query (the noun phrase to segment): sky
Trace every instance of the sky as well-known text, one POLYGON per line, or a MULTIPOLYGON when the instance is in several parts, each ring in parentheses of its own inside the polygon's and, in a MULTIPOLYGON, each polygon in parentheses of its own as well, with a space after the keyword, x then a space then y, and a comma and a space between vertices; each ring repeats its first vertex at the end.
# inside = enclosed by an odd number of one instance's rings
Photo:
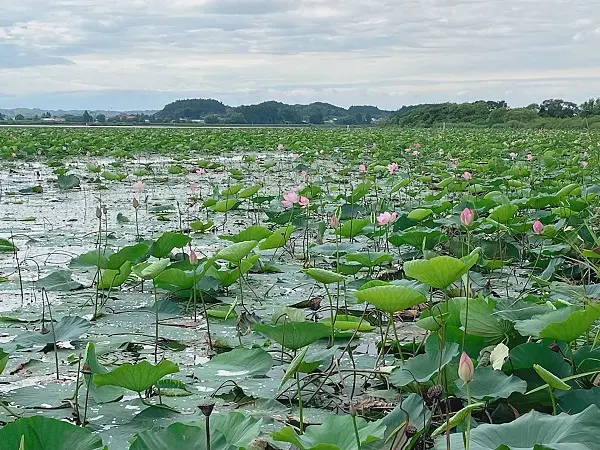
POLYGON ((161 109, 164 104, 180 98, 215 98, 233 106, 271 100, 293 103, 328 102, 342 106, 369 104, 393 110, 407 104, 503 99, 515 107, 550 98, 562 98, 579 103, 600 94, 600 10, 596 0, 179 0, 3 0, 0 16, 0 108, 33 107, 52 109, 161 109))

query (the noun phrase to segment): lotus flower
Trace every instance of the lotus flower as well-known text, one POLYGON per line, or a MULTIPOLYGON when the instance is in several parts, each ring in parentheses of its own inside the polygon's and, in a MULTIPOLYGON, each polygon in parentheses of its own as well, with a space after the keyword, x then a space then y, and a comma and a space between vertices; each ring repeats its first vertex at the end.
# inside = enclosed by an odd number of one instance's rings
POLYGON ((133 191, 138 192, 142 192, 146 189, 146 185, 141 181, 136 181, 132 186, 133 191))
POLYGON ((527 158, 528 161, 532 161, 534 158, 533 154, 532 153, 528 153, 527 158))
POLYGON ((472 174, 470 172, 466 171, 462 174, 462 177, 466 180, 471 180, 472 178, 472 174))
POLYGON ((303 196, 301 196, 298 202, 301 207, 308 207, 310 203, 310 201, 307 197, 303 196))
POLYGON ((587 168, 588 165, 588 161, 582 161, 581 164, 583 169, 587 168))
POLYGON ((367 172, 367 168, 366 165, 362 164, 360 164, 359 167, 359 172, 361 173, 365 173, 367 172))
POLYGON ((206 170, 202 168, 198 168, 196 171, 197 176, 198 175, 202 175, 206 174, 206 170))
POLYGON ((386 211, 379 215, 377 218, 378 225, 382 226, 387 225, 394 222, 397 218, 398 214, 395 212, 391 213, 386 211))
POLYGON ((473 363, 469 356, 468 356, 466 352, 463 352, 460 358, 458 372, 459 378, 466 383, 470 382, 473 378, 474 374, 474 368, 473 363))
POLYGON ((196 190, 198 187, 199 186, 195 183, 191 183, 189 187, 192 192, 196 191, 196 190))
POLYGON ((420 154, 421 153, 417 150, 414 150, 412 153, 413 156, 418 157, 420 154))
POLYGON ((390 175, 393 175, 395 171, 397 171, 399 167, 397 163, 395 161, 387 166, 388 171, 390 175))
POLYGON ((279 151, 283 151, 285 149, 284 145, 280 143, 279 145, 278 143, 277 150, 279 151))
POLYGON ((287 208, 288 207, 292 206, 300 201, 300 197, 299 196, 296 192, 292 191, 291 191, 283 195, 284 200, 282 201, 282 205, 287 208))
POLYGON ((532 229, 533 228, 534 233, 538 235, 542 234, 544 230, 544 226, 541 221, 537 220, 533 223, 532 229))
POLYGON ((475 215, 474 214, 473 210, 469 208, 465 208, 462 212, 460 216, 461 223, 466 227, 470 227, 473 224, 475 215))
POLYGON ((510 156, 511 160, 515 160, 518 155, 517 153, 513 152, 511 152, 509 156, 510 156))

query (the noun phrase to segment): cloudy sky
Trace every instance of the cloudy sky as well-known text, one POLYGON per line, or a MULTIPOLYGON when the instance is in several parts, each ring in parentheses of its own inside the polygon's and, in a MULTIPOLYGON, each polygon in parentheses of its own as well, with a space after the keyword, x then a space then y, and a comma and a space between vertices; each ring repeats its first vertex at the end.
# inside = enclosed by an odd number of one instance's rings
POLYGON ((374 104, 390 110, 413 103, 505 99, 512 105, 523 105, 555 96, 578 102, 600 95, 600 13, 596 0, 126 0, 3 0, 0 16, 0 108, 19 107, 113 109, 158 109, 176 98, 213 97, 233 106, 273 99, 290 103, 325 101, 347 107, 354 104, 374 104))

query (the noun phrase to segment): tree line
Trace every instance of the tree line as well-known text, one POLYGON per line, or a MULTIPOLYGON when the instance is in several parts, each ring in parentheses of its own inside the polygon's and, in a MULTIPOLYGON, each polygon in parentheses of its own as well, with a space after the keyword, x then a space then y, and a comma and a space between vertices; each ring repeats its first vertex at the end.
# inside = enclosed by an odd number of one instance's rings
POLYGON ((400 111, 390 119, 387 123, 398 125, 417 127, 421 126, 425 127, 442 126, 446 124, 460 124, 476 126, 507 127, 517 128, 524 127, 551 128, 600 128, 600 98, 593 98, 579 105, 575 103, 561 99, 547 99, 539 104, 533 103, 525 107, 513 108, 509 107, 506 101, 480 101, 464 103, 447 103, 419 105, 410 109, 400 111))

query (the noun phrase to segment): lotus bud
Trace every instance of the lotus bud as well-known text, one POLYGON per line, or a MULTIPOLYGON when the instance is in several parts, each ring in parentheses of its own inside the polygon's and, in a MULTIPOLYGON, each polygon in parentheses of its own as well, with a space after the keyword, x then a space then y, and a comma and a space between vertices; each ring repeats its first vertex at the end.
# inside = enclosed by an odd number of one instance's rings
POLYGON ((189 260, 190 264, 194 265, 198 264, 198 259, 197 254, 193 251, 195 250, 191 250, 189 256, 189 260))
POLYGON ((95 214, 98 219, 100 219, 102 216, 102 211, 100 207, 96 207, 96 211, 95 214))
POLYGON ((469 227, 473 225, 474 219, 474 211, 469 208, 465 208, 462 212, 460 216, 461 223, 466 227, 469 227))
POLYGON ((329 223, 332 228, 336 229, 340 226, 340 222, 337 216, 336 215, 332 215, 330 218, 329 223))
POLYGON ((536 220, 533 225, 533 227, 532 227, 535 234, 539 235, 543 233, 544 229, 544 225, 538 220, 536 220))
POLYGON ((460 358, 458 372, 459 378, 466 383, 470 382, 472 380, 474 373, 474 367, 472 361, 466 352, 463 352, 460 358))
POLYGON ((134 196, 132 204, 134 208, 137 209, 140 207, 140 204, 138 200, 134 196))

